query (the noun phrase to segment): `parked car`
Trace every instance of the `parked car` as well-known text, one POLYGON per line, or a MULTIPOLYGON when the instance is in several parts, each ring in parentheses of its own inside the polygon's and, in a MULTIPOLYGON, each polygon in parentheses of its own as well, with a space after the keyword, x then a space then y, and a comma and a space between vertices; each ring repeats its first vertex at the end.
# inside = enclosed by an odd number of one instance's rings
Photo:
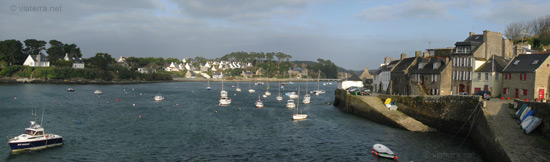
POLYGON ((460 92, 459 95, 470 95, 466 92, 460 92))
POLYGON ((489 100, 490 100, 491 96, 491 92, 489 91, 479 91, 473 94, 476 95, 482 96, 482 99, 489 100))

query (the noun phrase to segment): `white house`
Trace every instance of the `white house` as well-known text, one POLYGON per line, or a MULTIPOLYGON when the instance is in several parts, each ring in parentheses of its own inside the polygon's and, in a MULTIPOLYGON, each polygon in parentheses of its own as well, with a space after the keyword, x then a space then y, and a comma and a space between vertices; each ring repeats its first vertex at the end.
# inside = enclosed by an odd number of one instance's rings
POLYGON ((64 58, 65 61, 72 61, 73 65, 72 63, 72 68, 78 69, 82 69, 86 66, 85 65, 81 58, 69 57, 67 52, 64 58))
POLYGON ((346 89, 350 87, 364 87, 363 81, 356 75, 354 73, 352 76, 342 80, 338 81, 337 88, 340 89, 346 89))
POLYGON ((24 65, 30 66, 33 67, 49 67, 50 65, 50 63, 47 58, 44 54, 39 54, 37 55, 29 55, 23 64, 24 65))

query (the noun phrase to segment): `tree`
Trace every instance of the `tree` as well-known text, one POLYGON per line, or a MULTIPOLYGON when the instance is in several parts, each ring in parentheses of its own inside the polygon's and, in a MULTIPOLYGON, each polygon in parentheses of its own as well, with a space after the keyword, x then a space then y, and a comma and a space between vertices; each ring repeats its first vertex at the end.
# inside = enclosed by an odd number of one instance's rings
POLYGON ((57 62, 59 58, 60 59, 63 58, 65 54, 64 45, 62 42, 55 40, 50 40, 49 42, 50 46, 46 51, 48 55, 48 59, 52 65, 56 65, 58 66, 57 62))
POLYGON ((46 42, 42 40, 30 39, 28 39, 24 41, 25 45, 24 53, 28 55, 36 55, 40 53, 40 51, 45 50, 45 48, 46 42))
POLYGON ((507 25, 505 31, 505 36, 509 39, 514 40, 518 40, 524 37, 523 36, 522 34, 526 34, 526 29, 524 24, 522 23, 516 22, 507 25))
MULTIPOLYGON (((20 41, 12 39, 13 40, 10 40, 0 41, 0 61, 4 61, 7 65, 7 66, 16 65, 22 65, 25 60, 25 58, 28 56, 23 53, 23 45, 20 41)), ((2 65, 0 66, 4 66, 6 65, 2 65)))
POLYGON ((64 51, 64 52, 69 54, 72 58, 73 57, 81 58, 82 56, 80 49, 81 48, 78 48, 76 44, 65 44, 63 45, 64 51))
POLYGON ((109 65, 115 62, 115 59, 111 57, 111 55, 107 53, 97 53, 95 56, 90 58, 87 62, 94 67, 105 70, 107 70, 108 65, 109 65))

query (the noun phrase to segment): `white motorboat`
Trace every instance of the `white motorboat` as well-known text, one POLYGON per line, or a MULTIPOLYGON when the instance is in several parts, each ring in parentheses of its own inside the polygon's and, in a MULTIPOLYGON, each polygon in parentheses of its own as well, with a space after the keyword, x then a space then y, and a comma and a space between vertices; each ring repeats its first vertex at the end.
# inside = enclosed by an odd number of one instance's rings
MULTIPOLYGON (((301 109, 300 111, 299 108, 299 103, 296 107, 296 111, 294 115, 293 113, 293 120, 303 120, 307 118, 309 116, 306 114, 302 113, 301 109)), ((300 93, 300 88, 298 88, 298 93, 300 93)), ((298 104, 299 102, 299 97, 298 98, 298 104)), ((299 94, 297 95, 299 96, 299 94)))
POLYGON ((228 95, 228 92, 224 90, 223 90, 221 91, 220 92, 220 96, 222 97, 226 97, 227 99, 228 95))
POLYGON ((297 96, 296 92, 289 92, 288 94, 287 92, 287 96, 291 99, 295 99, 298 98, 298 94, 297 96))
POLYGON ((103 94, 102 93, 102 91, 100 90, 96 90, 95 89, 94 94, 99 95, 103 94))
POLYGON ((282 101, 283 99, 283 97, 281 96, 277 96, 276 99, 278 101, 282 101))
POLYGON ((286 106, 288 108, 295 108, 296 107, 296 103, 295 105, 294 100, 288 100, 286 106))
POLYGON ((68 88, 67 91, 69 92, 73 92, 76 91, 72 88, 68 88))
POLYGON ((264 94, 265 95, 262 95, 263 98, 267 98, 268 96, 264 94))
POLYGON ((231 99, 229 99, 226 97, 221 97, 219 101, 219 105, 223 105, 222 106, 226 105, 230 105, 231 103, 231 99))
POLYGON ((255 105, 257 108, 261 108, 265 106, 264 105, 259 96, 258 99, 255 103, 255 105))
MULTIPOLYGON (((62 136, 54 134, 46 134, 43 128, 34 121, 30 121, 31 124, 29 128, 26 128, 24 134, 15 137, 8 140, 8 144, 11 146, 12 152, 16 152, 26 150, 34 150, 41 149, 49 147, 59 146, 63 144, 62 136)), ((36 114, 33 115, 36 116, 36 114)))
POLYGON ((156 101, 163 101, 165 98, 159 94, 155 96, 154 99, 156 101))
POLYGON ((264 82, 258 81, 260 82, 255 82, 255 85, 264 85, 264 82))
POLYGON ((398 159, 398 158, 389 148, 384 145, 380 144, 374 144, 372 148, 372 153, 378 156, 393 159, 398 159))
POLYGON ((311 98, 309 94, 306 94, 304 95, 303 104, 309 104, 311 102, 311 98))

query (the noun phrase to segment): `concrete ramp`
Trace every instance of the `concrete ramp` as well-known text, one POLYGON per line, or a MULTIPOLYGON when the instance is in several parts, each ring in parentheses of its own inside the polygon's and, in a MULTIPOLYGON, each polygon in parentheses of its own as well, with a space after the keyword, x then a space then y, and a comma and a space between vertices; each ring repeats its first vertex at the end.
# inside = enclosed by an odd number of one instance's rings
POLYGON ((405 129, 411 131, 421 132, 436 131, 428 126, 401 112, 397 111, 392 111, 385 107, 382 102, 378 97, 374 96, 356 96, 344 93, 346 92, 341 90, 342 93, 336 94, 337 101, 334 103, 343 110, 342 111, 358 115, 377 122, 394 127, 405 129))

